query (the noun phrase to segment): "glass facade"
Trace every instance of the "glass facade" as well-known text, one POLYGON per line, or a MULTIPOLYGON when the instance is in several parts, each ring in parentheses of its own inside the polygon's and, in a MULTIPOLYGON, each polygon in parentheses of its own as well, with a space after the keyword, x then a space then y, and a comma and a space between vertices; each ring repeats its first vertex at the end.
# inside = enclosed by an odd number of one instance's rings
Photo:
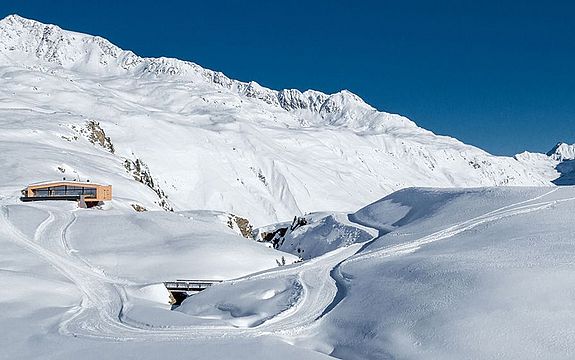
POLYGON ((36 197, 48 197, 55 196, 53 197, 62 196, 79 196, 83 195, 87 197, 96 197, 96 188, 89 187, 75 186, 62 185, 60 186, 56 186, 37 189, 33 191, 36 197))

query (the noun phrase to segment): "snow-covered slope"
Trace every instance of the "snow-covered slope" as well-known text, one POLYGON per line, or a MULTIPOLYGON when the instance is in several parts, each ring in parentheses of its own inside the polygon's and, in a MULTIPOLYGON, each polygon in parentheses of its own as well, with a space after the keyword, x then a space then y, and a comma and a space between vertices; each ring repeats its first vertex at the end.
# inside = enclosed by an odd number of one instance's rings
POLYGON ((401 191, 356 213, 357 220, 374 225, 394 219, 395 230, 383 236, 341 264, 335 278, 346 289, 344 298, 324 319, 321 337, 333 346, 333 355, 340 358, 459 358, 463 355, 469 358, 532 358, 567 359, 573 357, 575 350, 570 340, 575 334, 572 293, 574 244, 572 238, 575 193, 571 187, 557 190, 535 189, 489 189, 444 191, 414 190, 401 191))
POLYGON ((10 199, 0 199, 0 288, 0 305, 3 310, 0 319, 2 358, 35 359, 71 359, 77 357, 96 359, 179 357, 194 348, 189 358, 204 358, 213 353, 215 358, 248 359, 259 355, 263 359, 272 351, 286 358, 304 354, 313 358, 324 358, 309 351, 297 350, 277 340, 236 339, 207 344, 190 336, 168 335, 161 343, 119 340, 118 333, 102 343, 91 336, 80 339, 79 333, 87 329, 103 329, 105 322, 122 320, 120 327, 149 328, 145 321, 160 320, 174 326, 179 323, 171 315, 168 292, 161 282, 185 278, 212 278, 224 280, 275 267, 282 257, 290 264, 296 257, 272 249, 242 237, 229 228, 227 215, 213 212, 192 212, 174 213, 161 211, 138 213, 125 209, 103 211, 79 209, 71 202, 46 202, 21 205, 10 204, 10 199))
MULTIPOLYGON (((308 261, 299 266, 250 277, 212 289, 185 301, 181 311, 191 316, 209 316, 219 322, 264 331, 275 325, 285 330, 279 334, 290 343, 324 352, 341 359, 455 359, 462 358, 493 359, 506 358, 569 359, 574 356, 575 316, 571 309, 575 305, 572 292, 575 270, 572 214, 575 210, 575 189, 571 187, 543 188, 500 188, 473 189, 407 189, 399 191, 364 208, 348 217, 360 225, 372 227, 381 234, 370 241, 347 246, 308 261), (257 325, 263 319, 270 319, 263 325, 257 325)), ((321 241, 315 229, 322 226, 322 218, 319 223, 306 225, 313 236, 300 238, 301 243, 321 241)), ((327 231, 324 241, 333 235, 327 231)))
POLYGON ((101 38, 60 29, 13 15, 0 21, 0 162, 5 170, 0 174, 1 196, 16 198, 18 190, 26 183, 69 176, 109 183, 114 186, 115 206, 123 208, 135 203, 147 208, 206 209, 236 213, 259 225, 291 219, 295 215, 315 211, 351 211, 402 187, 421 186, 549 185, 549 178, 512 157, 497 157, 448 137, 436 135, 419 127, 404 117, 378 111, 347 90, 329 96, 318 91, 270 90, 254 82, 244 83, 186 61, 164 58, 142 58, 101 38))
MULTIPOLYGON (((321 353, 347 359, 405 358, 410 359, 445 358, 506 358, 573 359, 575 328, 573 288, 575 271, 572 215, 575 210, 575 187, 502 187, 475 189, 405 189, 392 194, 344 218, 336 217, 329 221, 360 229, 371 228, 378 234, 371 240, 361 239, 304 262, 275 268, 220 284, 186 300, 179 311, 169 311, 163 290, 142 281, 157 274, 179 276, 178 267, 160 266, 193 248, 200 266, 216 271, 223 268, 218 256, 244 259, 242 271, 265 265, 278 254, 269 249, 252 250, 257 244, 236 236, 212 213, 150 213, 141 215, 118 209, 118 213, 73 209, 72 204, 50 203, 11 206, 9 199, 0 201, 0 242, 2 246, 0 286, 2 286, 0 328, 8 329, 0 339, 7 357, 35 358, 51 354, 52 358, 72 358, 81 354, 86 358, 130 356, 145 359, 193 353, 190 358, 321 358, 321 353), (119 226, 110 217, 119 216, 118 223, 130 225, 117 242, 106 232, 119 226), (96 224, 108 225, 109 229, 96 229, 96 224), (149 246, 155 240, 160 249, 149 246)), ((318 216, 307 225, 310 236, 299 238, 301 244, 321 240, 320 228, 324 227, 326 241, 339 231, 330 232, 324 217, 318 216)), ((197 268, 191 256, 188 269, 197 268)), ((225 271, 235 271, 241 266, 232 266, 225 271)))

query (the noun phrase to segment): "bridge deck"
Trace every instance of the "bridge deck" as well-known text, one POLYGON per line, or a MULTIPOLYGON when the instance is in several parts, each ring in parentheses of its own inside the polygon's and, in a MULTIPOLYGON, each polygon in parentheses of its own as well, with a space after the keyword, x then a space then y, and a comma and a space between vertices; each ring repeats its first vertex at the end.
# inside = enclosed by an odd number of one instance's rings
POLYGON ((222 282, 221 280, 178 280, 174 281, 164 282, 165 287, 172 292, 180 292, 197 291, 201 291, 215 284, 222 282))

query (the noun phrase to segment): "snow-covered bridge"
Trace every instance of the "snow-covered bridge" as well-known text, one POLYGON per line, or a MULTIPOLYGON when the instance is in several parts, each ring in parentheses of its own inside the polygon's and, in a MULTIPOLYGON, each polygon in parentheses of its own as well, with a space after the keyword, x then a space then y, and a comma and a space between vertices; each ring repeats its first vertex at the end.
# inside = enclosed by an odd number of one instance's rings
POLYGON ((169 291, 173 293, 174 292, 181 292, 200 291, 204 290, 209 287, 217 283, 223 282, 220 280, 175 280, 177 281, 164 282, 164 284, 169 291))

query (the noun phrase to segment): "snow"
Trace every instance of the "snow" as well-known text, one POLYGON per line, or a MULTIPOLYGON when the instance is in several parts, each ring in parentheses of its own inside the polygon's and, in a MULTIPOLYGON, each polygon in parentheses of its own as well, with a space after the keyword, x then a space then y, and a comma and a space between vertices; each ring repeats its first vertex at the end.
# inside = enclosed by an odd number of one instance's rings
POLYGON ((518 161, 523 163, 530 167, 550 180, 555 184, 560 186, 571 185, 575 185, 575 145, 570 145, 563 143, 558 143, 546 154, 542 154, 525 152, 514 156, 518 161))
MULTIPOLYGON (((336 248, 300 263, 279 267, 271 265, 281 253, 241 237, 228 228, 221 213, 207 212, 170 213, 161 211, 137 213, 129 209, 89 210, 76 208, 74 203, 45 202, 14 206, 9 198, 2 200, 0 238, 4 254, 0 258, 0 285, 9 290, 0 300, 4 309, 10 310, 0 317, 0 327, 12 329, 0 345, 10 347, 8 356, 38 357, 40 351, 52 351, 56 358, 70 358, 95 349, 100 355, 154 358, 160 352, 173 355, 192 349, 221 358, 232 358, 236 348, 252 349, 253 358, 269 356, 270 344, 274 344, 276 358, 321 356, 317 351, 341 358, 458 358, 462 353, 474 358, 508 357, 569 358, 575 353, 571 339, 575 335, 572 294, 574 271, 571 215, 575 209, 575 187, 503 187, 460 189, 404 189, 349 215, 317 214, 308 216, 309 222, 292 238, 310 249, 338 240, 336 248), (230 276, 246 276, 218 284, 186 300, 178 311, 170 311, 166 292, 158 282, 161 277, 176 278, 205 268, 230 276), (351 228, 355 221, 356 229, 372 235, 372 240, 340 241, 343 226, 351 228), (227 268, 226 253, 243 260, 227 268)), ((237 357, 248 356, 245 349, 239 349, 237 357)))
POLYGON ((205 319, 216 320, 222 320, 235 327, 255 327, 273 318, 277 321, 281 319, 282 314, 296 306, 303 295, 303 287, 294 276, 279 280, 275 279, 266 279, 255 282, 228 283, 200 293, 185 300, 177 310, 184 313, 205 319))
POLYGON ((564 143, 558 143, 546 154, 554 160, 562 161, 567 160, 571 160, 575 159, 575 144, 571 145, 564 143))
POLYGON ((569 359, 575 356, 574 234, 575 187, 553 187, 551 181, 568 183, 574 169, 569 146, 559 146, 549 155, 525 153, 511 157, 497 157, 451 138, 432 134, 402 116, 379 112, 346 90, 330 95, 311 90, 270 90, 254 82, 242 83, 189 62, 164 58, 141 58, 98 37, 76 33, 15 16, 0 20, 0 211, 0 307, 0 344, 5 358, 118 358, 319 359, 333 357, 349 359, 508 358, 569 359), (20 190, 31 182, 57 180, 63 177, 113 185, 114 200, 94 209, 79 209, 74 202, 20 203, 20 190), (231 214, 247 218, 255 227, 276 228, 297 215, 305 217, 308 223, 289 232, 278 250, 241 236, 231 214), (176 311, 172 310, 163 282, 181 278, 226 280, 184 301, 176 311))
POLYGON ((345 275, 346 297, 323 319, 321 338, 332 346, 332 355, 343 358, 457 358, 464 354, 472 358, 571 358, 575 350, 570 342, 574 333, 572 312, 573 300, 571 275, 575 269, 571 264, 575 249, 569 235, 573 228, 570 215, 574 207, 574 188, 566 188, 549 192, 543 189, 409 190, 398 193, 361 211, 372 221, 389 213, 389 202, 412 207, 411 215, 402 216, 403 225, 376 240, 362 251, 340 264, 341 273, 345 275), (410 200, 414 196, 420 199, 415 208, 410 200))
POLYGON ((266 246, 240 236, 227 226, 228 217, 224 214, 209 212, 184 212, 175 214, 161 211, 150 211, 141 213, 117 211, 105 211, 93 213, 89 210, 75 212, 69 219, 74 224, 69 230, 70 237, 69 244, 72 249, 77 249, 77 254, 104 272, 111 272, 122 277, 138 283, 167 281, 181 279, 224 280, 238 277, 277 266, 276 260, 280 260, 283 255, 289 265, 298 258, 270 249, 266 246), (83 237, 84 229, 90 229, 91 237, 83 237), (147 254, 142 262, 142 253, 147 254))
POLYGON ((378 111, 347 90, 329 95, 317 91, 271 90, 254 83, 243 83, 189 62, 165 58, 141 58, 98 37, 72 32, 16 16, 12 16, 0 21, 0 75, 3 85, 0 89, 0 109, 3 115, 0 125, 0 151, 6 155, 5 166, 11 170, 10 176, 0 175, 7 192, 14 191, 31 182, 69 177, 112 185, 117 206, 127 206, 136 203, 150 209, 158 209, 160 205, 177 210, 213 210, 233 213, 248 219, 255 226, 290 220, 296 215, 320 211, 350 212, 399 189, 412 186, 434 186, 550 185, 550 179, 514 158, 494 156, 449 137, 435 135, 402 116, 378 111), (143 161, 155 188, 153 192, 136 183, 126 167, 126 161, 143 161), (87 122, 97 122, 114 147, 114 154, 106 147, 90 143, 87 122))
POLYGON ((372 239, 378 233, 371 228, 362 226, 357 223, 352 223, 348 218, 347 214, 335 213, 316 213, 305 216, 306 221, 310 224, 295 228, 292 232, 289 224, 284 225, 288 228, 284 238, 278 244, 277 249, 297 256, 305 260, 317 257, 337 249, 343 247, 358 243, 362 243, 372 239))
MULTIPOLYGON (((236 355, 232 349, 242 345, 256 348, 250 353, 261 354, 263 359, 272 351, 269 344, 273 344, 280 356, 291 357, 295 350, 270 338, 265 343, 257 339, 214 340, 207 345, 199 340, 188 340, 188 335, 172 333, 168 329, 201 324, 201 320, 183 319, 170 309, 168 292, 160 281, 211 274, 226 279, 278 266, 275 260, 285 256, 288 264, 296 258, 240 236, 226 226, 227 215, 210 212, 167 213, 162 211, 138 213, 128 210, 79 210, 74 203, 48 202, 14 205, 3 202, 0 206, 0 240, 3 251, 0 260, 0 285, 4 290, 0 302, 7 312, 0 319, 0 328, 11 330, 0 339, 0 345, 7 350, 5 357, 32 358, 53 350, 53 358, 71 358, 83 352, 94 352, 102 356, 115 357, 127 354, 141 358, 157 358, 158 353, 175 356, 191 348, 202 349, 201 354, 217 354, 217 358, 244 358, 249 353, 240 349, 236 355), (120 347, 135 334, 155 326, 158 331, 168 330, 161 342, 151 346, 135 341, 120 347), (122 328, 135 330, 132 335, 115 333, 122 328)), ((299 349, 297 353, 316 358, 323 356, 299 349)))
POLYGON ((523 152, 514 156, 520 162, 530 167, 533 171, 543 175, 551 181, 557 179, 561 174, 555 169, 560 162, 552 158, 553 157, 540 153, 523 152))
POLYGON ((44 185, 58 184, 62 183, 71 184, 76 185, 74 184, 81 185, 89 185, 93 186, 97 185, 101 185, 102 184, 97 184, 90 182, 79 181, 75 181, 61 180, 63 181, 57 180, 59 181, 44 181, 28 184, 29 185, 37 186, 44 185))

